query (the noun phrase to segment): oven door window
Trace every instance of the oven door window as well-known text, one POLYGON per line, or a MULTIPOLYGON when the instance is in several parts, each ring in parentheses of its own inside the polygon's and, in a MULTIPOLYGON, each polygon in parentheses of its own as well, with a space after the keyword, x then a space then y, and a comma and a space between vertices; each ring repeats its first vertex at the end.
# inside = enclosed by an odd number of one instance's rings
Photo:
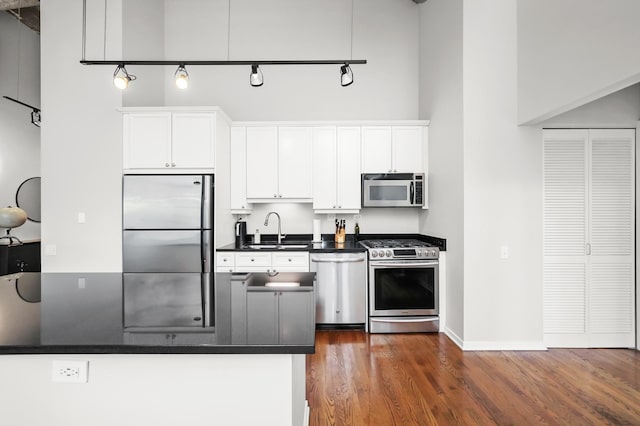
POLYGON ((413 267, 401 268, 394 267, 392 268, 374 268, 374 282, 373 286, 374 298, 373 309, 375 313, 397 314, 401 313, 408 314, 437 314, 436 303, 437 299, 436 268, 417 268, 413 267))

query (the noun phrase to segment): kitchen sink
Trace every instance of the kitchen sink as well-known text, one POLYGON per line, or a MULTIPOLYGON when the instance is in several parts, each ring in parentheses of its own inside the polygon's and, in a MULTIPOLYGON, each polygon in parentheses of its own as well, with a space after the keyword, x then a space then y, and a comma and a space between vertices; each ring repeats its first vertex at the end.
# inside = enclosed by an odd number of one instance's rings
POLYGON ((311 244, 251 244, 246 247, 253 249, 263 249, 278 250, 295 249, 299 249, 308 248, 311 244))

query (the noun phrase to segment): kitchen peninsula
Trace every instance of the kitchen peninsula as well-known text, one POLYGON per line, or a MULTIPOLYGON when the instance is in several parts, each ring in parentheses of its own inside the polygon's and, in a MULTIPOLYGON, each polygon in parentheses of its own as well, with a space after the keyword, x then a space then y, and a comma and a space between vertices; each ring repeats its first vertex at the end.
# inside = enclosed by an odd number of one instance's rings
MULTIPOLYGON (((213 418, 222 424, 302 425, 306 415, 305 390, 305 354, 314 352, 314 327, 308 327, 308 344, 236 344, 217 342, 213 327, 158 328, 145 330, 146 334, 169 337, 143 342, 130 338, 125 322, 122 275, 117 273, 19 273, 0 277, 0 372, 4 384, 0 390, 0 397, 3 401, 3 418, 22 424, 64 423, 70 425, 92 424, 97 425, 126 424, 148 424, 161 425, 192 423, 213 418), (88 367, 88 379, 80 383, 60 383, 55 377, 54 361, 85 363, 88 367), (60 410, 60 405, 71 399, 75 401, 73 411, 60 410), (33 401, 38 401, 38 410, 32 410, 33 401), (20 372, 31 372, 27 378, 20 372), (164 411, 159 407, 172 407, 164 411)), ((228 280, 231 274, 221 274, 217 279, 228 280)))

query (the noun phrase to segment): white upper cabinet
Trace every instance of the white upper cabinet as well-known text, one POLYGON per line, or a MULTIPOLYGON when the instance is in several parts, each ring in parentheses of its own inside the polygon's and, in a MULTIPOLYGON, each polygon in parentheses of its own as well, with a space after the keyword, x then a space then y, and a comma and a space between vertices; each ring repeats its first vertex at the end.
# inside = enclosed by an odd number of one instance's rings
POLYGON ((211 113, 172 113, 172 163, 178 168, 213 168, 215 164, 215 116, 211 113))
POLYGON ((124 137, 123 155, 124 169, 137 168, 146 169, 170 167, 171 161, 171 113, 136 113, 134 114, 125 114, 123 123, 124 137))
POLYGON ((360 127, 337 127, 329 126, 313 128, 313 207, 316 213, 349 212, 358 212, 360 208, 361 197, 360 192, 360 127))
POLYGON ((425 171, 425 157, 426 127, 422 126, 363 126, 362 131, 362 173, 420 173, 425 171))
POLYGON ((271 202, 282 199, 304 201, 310 201, 312 196, 311 169, 311 127, 250 126, 246 128, 246 198, 252 202, 271 202))
POLYGON ((247 192, 246 153, 246 127, 231 127, 230 157, 230 205, 231 213, 238 214, 245 214, 251 212, 251 206, 247 201, 246 190, 247 192))
POLYGON ((192 170, 213 171, 215 164, 215 139, 216 117, 214 112, 132 112, 124 114, 123 131, 123 169, 128 170, 142 170, 164 172, 171 172, 175 170, 192 170))
POLYGON ((402 172, 417 173, 425 171, 425 162, 424 153, 426 128, 421 126, 392 126, 392 152, 393 168, 394 172, 402 172))

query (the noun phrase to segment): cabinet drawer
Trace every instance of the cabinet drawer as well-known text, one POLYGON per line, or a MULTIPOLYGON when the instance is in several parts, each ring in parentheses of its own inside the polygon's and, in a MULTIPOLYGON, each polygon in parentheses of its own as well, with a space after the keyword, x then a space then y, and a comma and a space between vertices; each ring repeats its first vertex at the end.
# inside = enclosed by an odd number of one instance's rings
POLYGON ((242 271, 247 270, 243 267, 263 267, 267 270, 271 265, 271 253, 260 253, 253 252, 249 253, 235 253, 235 268, 242 271))
POLYGON ((282 270, 282 268, 294 268, 301 271, 307 270, 309 266, 309 252, 286 252, 284 253, 273 253, 272 258, 272 266, 277 270, 282 270))
POLYGON ((231 252, 216 252, 216 268, 217 272, 233 272, 235 264, 235 254, 231 252))

